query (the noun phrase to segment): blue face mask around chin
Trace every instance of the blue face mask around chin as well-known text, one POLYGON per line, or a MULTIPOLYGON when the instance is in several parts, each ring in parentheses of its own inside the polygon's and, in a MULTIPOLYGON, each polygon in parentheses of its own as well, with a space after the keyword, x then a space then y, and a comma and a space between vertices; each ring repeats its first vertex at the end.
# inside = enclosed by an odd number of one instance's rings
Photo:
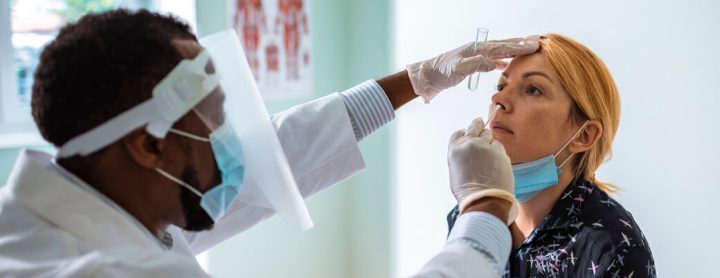
POLYGON ((524 203, 530 200, 546 188, 550 187, 558 183, 558 177, 561 171, 559 167, 555 164, 555 155, 549 155, 549 156, 530 162, 512 165, 514 180, 515 184, 514 189, 516 198, 519 202, 524 203))
POLYGON ((524 163, 516 164, 512 165, 514 180, 515 197, 520 203, 525 203, 539 194, 543 190, 558 184, 558 177, 562 171, 561 168, 572 156, 572 154, 558 166, 555 163, 555 159, 569 144, 573 140, 577 137, 587 124, 587 120, 580 128, 566 143, 556 154, 547 156, 537 160, 524 163))

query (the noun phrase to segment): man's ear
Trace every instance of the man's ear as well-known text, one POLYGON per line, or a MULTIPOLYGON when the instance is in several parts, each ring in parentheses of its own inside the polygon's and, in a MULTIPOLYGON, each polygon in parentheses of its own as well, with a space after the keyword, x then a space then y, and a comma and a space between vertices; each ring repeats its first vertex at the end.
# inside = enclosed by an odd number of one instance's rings
POLYGON ((599 140, 602 134, 603 130, 602 126, 600 122, 595 120, 591 120, 587 122, 584 128, 567 148, 572 153, 579 153, 584 152, 592 148, 599 140))
POLYGON ((142 167, 153 169, 161 166, 162 156, 161 157, 162 152, 166 146, 165 140, 156 138, 145 131, 144 127, 133 131, 127 135, 122 140, 122 144, 136 163, 142 167))

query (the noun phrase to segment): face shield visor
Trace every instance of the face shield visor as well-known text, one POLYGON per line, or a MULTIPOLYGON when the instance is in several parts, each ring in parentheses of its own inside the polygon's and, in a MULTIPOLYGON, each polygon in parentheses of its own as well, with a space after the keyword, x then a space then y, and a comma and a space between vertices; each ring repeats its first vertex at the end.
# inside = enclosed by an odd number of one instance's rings
POLYGON ((58 158, 91 154, 120 139, 135 129, 145 126, 146 132, 158 138, 164 138, 169 131, 210 143, 223 179, 221 184, 215 186, 203 193, 166 173, 160 173, 201 196, 203 207, 215 221, 234 201, 271 209, 292 226, 305 230, 311 228, 313 224, 293 176, 269 115, 261 98, 243 50, 235 33, 231 29, 201 39, 200 44, 205 48, 194 59, 181 61, 154 89, 152 98, 128 110, 99 126, 69 141, 58 150, 58 158), (173 124, 188 113, 195 113, 211 132, 208 139, 173 129, 173 124))

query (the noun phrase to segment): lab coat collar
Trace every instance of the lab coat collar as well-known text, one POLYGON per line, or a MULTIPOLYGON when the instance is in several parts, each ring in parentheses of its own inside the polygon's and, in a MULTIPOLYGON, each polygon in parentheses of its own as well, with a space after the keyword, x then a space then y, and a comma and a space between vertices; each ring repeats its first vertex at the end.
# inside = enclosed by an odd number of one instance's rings
POLYGON ((94 195, 82 189, 57 173, 52 168, 52 156, 43 152, 31 150, 22 150, 8 180, 8 188, 12 195, 30 210, 63 230, 72 234, 80 240, 99 248, 133 245, 140 245, 155 249, 163 250, 158 241, 126 216, 114 209, 94 195))

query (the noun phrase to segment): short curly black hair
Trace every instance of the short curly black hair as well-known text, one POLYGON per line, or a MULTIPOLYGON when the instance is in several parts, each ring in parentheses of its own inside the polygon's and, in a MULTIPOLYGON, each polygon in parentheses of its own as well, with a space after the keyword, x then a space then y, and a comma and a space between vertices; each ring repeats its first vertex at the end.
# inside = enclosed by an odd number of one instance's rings
POLYGON ((175 67, 184 58, 170 42, 174 39, 190 39, 198 41, 188 24, 172 16, 159 14, 145 10, 133 11, 119 9, 102 13, 86 15, 75 23, 64 26, 55 39, 43 49, 35 76, 32 97, 32 114, 39 131, 46 140, 56 146, 61 146, 74 137, 86 132, 119 114, 150 98, 155 85, 175 67))

